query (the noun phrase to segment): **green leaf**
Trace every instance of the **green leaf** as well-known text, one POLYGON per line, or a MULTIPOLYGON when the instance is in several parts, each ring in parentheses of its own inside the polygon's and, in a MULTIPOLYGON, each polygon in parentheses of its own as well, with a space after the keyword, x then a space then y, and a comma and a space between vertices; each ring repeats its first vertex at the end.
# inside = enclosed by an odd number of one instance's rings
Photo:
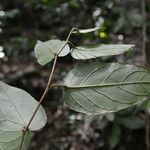
POLYGON ((45 42, 38 41, 35 47, 35 56, 39 64, 44 65, 45 65, 53 60, 55 56, 55 54, 58 54, 59 58, 60 57, 66 56, 70 51, 70 49, 68 45, 67 43, 66 45, 66 41, 54 40, 50 40, 45 42))
POLYGON ((89 59, 99 57, 106 56, 110 56, 122 54, 127 51, 135 45, 118 44, 114 45, 116 44, 108 45, 103 44, 101 45, 92 46, 88 47, 90 46, 86 47, 85 46, 83 47, 77 47, 73 49, 72 48, 71 54, 73 58, 78 59, 89 59))
MULTIPOLYGON (((20 131, 6 131, 0 130, 0 149, 3 150, 19 150, 21 141, 22 139, 22 132, 20 131)), ((24 142, 23 145, 22 150, 28 150, 29 145, 32 137, 32 133, 29 131, 28 131, 25 136, 24 142)))
MULTIPOLYGON (((143 105, 140 105, 140 107, 137 105, 133 105, 135 106, 132 106, 128 108, 121 110, 115 113, 116 116, 121 117, 129 117, 134 114, 137 110, 137 108, 139 108, 143 105)), ((144 104, 146 101, 143 103, 144 104)))
POLYGON ((144 104, 143 109, 145 110, 146 109, 150 115, 150 99, 148 99, 144 104))
POLYGON ((119 31, 125 26, 126 22, 126 17, 123 15, 121 15, 121 16, 116 23, 115 27, 114 28, 114 32, 118 32, 119 31))
POLYGON ((145 127, 145 121, 139 118, 140 117, 133 116, 129 116, 131 117, 120 117, 116 119, 118 120, 116 120, 118 124, 120 124, 125 127, 129 129, 134 130, 140 129, 145 127))
POLYGON ((79 33, 83 34, 93 32, 101 28, 99 27, 94 27, 96 28, 84 29, 80 29, 76 28, 76 30, 71 33, 76 33, 74 34, 79 33))
MULTIPOLYGON (((22 133, 23 128, 26 127, 30 119, 38 104, 38 102, 30 95, 25 91, 18 88, 13 87, 1 82, 0 83, 0 131, 0 147, 5 150, 11 150, 16 149, 11 147, 16 146, 21 143, 22 133)), ((35 131, 41 129, 45 124, 47 120, 47 117, 45 111, 41 105, 40 107, 29 127, 30 132, 26 134, 27 137, 26 142, 29 143, 27 140, 31 135, 30 131, 35 131)), ((23 147, 27 147, 26 143, 23 147)), ((25 150, 28 148, 24 149, 25 150)))
POLYGON ((114 125, 111 130, 108 140, 109 144, 112 149, 116 147, 119 143, 121 136, 121 129, 116 125, 114 125))
POLYGON ((64 99, 67 105, 72 109, 76 111, 88 114, 101 114, 115 112, 130 107, 134 105, 139 104, 146 100, 150 95, 150 73, 146 70, 135 66, 129 65, 125 65, 117 63, 108 64, 106 63, 102 63, 97 61, 97 62, 88 63, 84 63, 81 65, 71 70, 65 78, 64 82, 65 90, 64 95, 64 99))

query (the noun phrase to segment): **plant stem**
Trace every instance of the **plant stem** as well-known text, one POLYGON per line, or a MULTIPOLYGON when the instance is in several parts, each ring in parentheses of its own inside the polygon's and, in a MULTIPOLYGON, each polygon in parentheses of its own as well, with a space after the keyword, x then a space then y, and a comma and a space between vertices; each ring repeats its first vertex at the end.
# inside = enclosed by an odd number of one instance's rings
POLYGON ((72 47, 75 48, 77 47, 70 41, 66 42, 69 44, 71 44, 72 47))
POLYGON ((150 150, 150 122, 149 118, 150 116, 148 111, 146 108, 145 113, 145 117, 146 115, 145 120, 145 139, 146 149, 149 150, 150 150))
MULTIPOLYGON (((141 0, 141 8, 143 20, 142 29, 142 39, 143 37, 142 45, 142 49, 143 61, 145 65, 149 65, 149 57, 147 51, 147 23, 146 25, 147 21, 147 17, 146 6, 146 0, 141 0)), ((149 118, 150 116, 148 111, 146 107, 145 114, 145 139, 146 149, 149 150, 150 150, 150 118, 149 118)))
MULTIPOLYGON (((54 60, 51 72, 49 76, 49 77, 46 87, 42 96, 40 99, 38 104, 29 121, 27 125, 22 131, 22 138, 19 150, 22 150, 24 140, 26 133, 27 132, 29 127, 35 116, 40 106, 43 101, 49 90, 49 89, 51 82, 54 72, 56 65, 57 59, 59 54, 56 54, 54 60)), ((67 43, 72 33, 76 28, 73 27, 67 37, 66 42, 59 53, 63 50, 67 43)))
POLYGON ((147 40, 147 33, 146 18, 146 0, 141 0, 141 8, 143 20, 142 27, 142 39, 143 37, 142 41, 143 39, 142 44, 142 50, 143 60, 144 64, 146 64, 147 66, 148 61, 147 50, 146 46, 147 40))
POLYGON ((33 113, 33 115, 32 115, 30 120, 29 121, 27 125, 23 131, 21 145, 20 146, 20 150, 22 149, 23 144, 25 136, 26 133, 30 125, 36 114, 38 110, 46 95, 48 93, 49 87, 51 83, 52 77, 55 69, 58 56, 59 55, 55 55, 55 57, 51 72, 49 76, 49 79, 47 85, 43 94, 38 104, 38 105, 33 113))
POLYGON ((59 84, 55 83, 57 84, 53 84, 48 88, 60 87, 61 87, 65 88, 66 86, 67 85, 61 84, 57 83, 59 84))
POLYGON ((68 35, 66 39, 66 42, 59 53, 58 52, 58 56, 62 51, 69 41, 68 41, 71 35, 76 28, 74 27, 73 27, 68 35))
POLYGON ((74 27, 73 27, 68 35, 67 39, 66 40, 67 43, 71 35, 76 28, 74 27))

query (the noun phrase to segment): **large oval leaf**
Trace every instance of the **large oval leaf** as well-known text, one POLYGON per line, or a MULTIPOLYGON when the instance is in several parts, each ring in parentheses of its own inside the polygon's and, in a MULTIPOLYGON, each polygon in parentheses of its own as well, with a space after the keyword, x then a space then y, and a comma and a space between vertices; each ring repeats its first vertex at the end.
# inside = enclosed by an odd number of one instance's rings
POLYGON ((114 112, 140 103, 150 97, 150 74, 147 70, 137 67, 129 65, 118 64, 118 63, 107 64, 99 62, 94 62, 92 63, 83 64, 71 70, 65 78, 64 83, 66 87, 64 95, 64 99, 67 105, 72 109, 76 111, 81 112, 88 114, 100 114, 114 112))
MULTIPOLYGON (((0 148, 4 150, 9 150, 14 149, 18 150, 18 148, 21 143, 22 135, 22 131, 24 127, 26 127, 38 104, 38 103, 33 97, 23 90, 8 85, 4 83, 0 82, 0 148)), ((47 117, 45 112, 42 106, 40 106, 40 107, 29 127, 29 130, 26 135, 27 138, 25 140, 23 146, 23 150, 27 150, 27 148, 29 144, 31 133, 30 131, 40 130, 45 124, 47 120, 47 117)))
POLYGON ((50 40, 45 42, 38 41, 35 47, 35 55, 39 64, 44 65, 50 62, 54 59, 55 55, 56 54, 60 54, 57 56, 61 57, 65 56, 70 52, 70 48, 69 47, 67 43, 66 45, 66 41, 54 40, 50 40))
POLYGON ((98 57, 107 56, 118 55, 123 53, 127 51, 132 47, 135 45, 118 44, 114 45, 116 44, 108 45, 103 44, 101 45, 91 46, 85 47, 87 46, 81 47, 77 47, 73 49, 72 50, 71 54, 73 58, 78 59, 89 59, 98 57))

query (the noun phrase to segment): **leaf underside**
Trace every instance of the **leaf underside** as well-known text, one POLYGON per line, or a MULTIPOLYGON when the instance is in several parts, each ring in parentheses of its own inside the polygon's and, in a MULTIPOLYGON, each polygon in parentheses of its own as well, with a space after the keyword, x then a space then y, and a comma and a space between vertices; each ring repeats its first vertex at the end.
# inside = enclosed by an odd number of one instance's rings
POLYGON ((77 67, 71 70, 65 78, 64 83, 66 87, 64 94, 64 100, 67 105, 73 110, 87 114, 101 114, 115 112, 134 105, 139 104, 147 99, 150 95, 150 73, 146 70, 135 66, 129 65, 125 65, 117 63, 108 64, 106 63, 102 63, 97 61, 97 62, 88 63, 84 63, 77 67))
POLYGON ((59 58, 60 57, 66 56, 70 51, 70 49, 68 45, 67 43, 66 45, 66 41, 62 41, 55 39, 57 40, 51 40, 44 42, 38 41, 36 45, 34 50, 35 52, 35 56, 39 64, 44 65, 45 65, 53 60, 55 56, 55 54, 58 54, 59 58))
POLYGON ((127 51, 135 45, 118 44, 114 44, 108 45, 103 44, 101 45, 91 46, 87 47, 83 46, 85 47, 77 47, 73 49, 72 50, 71 54, 73 58, 78 59, 89 59, 98 57, 109 56, 117 55, 122 54, 127 51))
POLYGON ((83 29, 78 29, 72 32, 73 33, 82 33, 83 34, 93 32, 101 28, 99 27, 94 27, 96 28, 83 29))
MULTIPOLYGON (((24 127, 26 127, 32 115, 38 104, 38 102, 30 95, 25 91, 8 85, 4 83, 0 82, 0 150, 18 150, 21 143, 22 135, 22 131, 24 127)), ((27 150, 27 148, 30 142, 31 138, 31 131, 33 131, 41 129, 45 124, 47 120, 47 117, 45 112, 42 106, 41 105, 38 111, 30 125, 29 128, 30 131, 27 132, 26 137, 24 141, 23 148, 23 150, 27 150)))
MULTIPOLYGON (((22 138, 22 132, 20 131, 6 131, 0 130, 0 150, 19 150, 22 138)), ((25 136, 24 141, 22 148, 22 150, 28 150, 29 145, 31 141, 32 135, 33 134, 29 131, 28 131, 25 136)))

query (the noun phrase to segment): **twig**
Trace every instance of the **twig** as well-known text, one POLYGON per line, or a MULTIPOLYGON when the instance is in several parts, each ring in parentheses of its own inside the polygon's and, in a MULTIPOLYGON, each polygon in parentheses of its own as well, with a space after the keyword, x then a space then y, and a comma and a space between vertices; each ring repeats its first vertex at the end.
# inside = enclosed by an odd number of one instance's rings
POLYGON ((59 55, 55 55, 55 57, 52 69, 51 73, 50 73, 48 82, 45 90, 38 104, 38 105, 35 110, 32 116, 27 125, 23 131, 22 137, 22 141, 20 146, 20 150, 22 149, 23 144, 25 136, 26 133, 30 125, 38 110, 46 95, 48 93, 49 87, 51 83, 52 77, 55 69, 58 56, 59 55))
POLYGON ((76 28, 74 27, 73 27, 67 37, 66 42, 58 54, 59 55, 62 51, 69 41, 68 41, 71 35, 76 28))
POLYGON ((150 134, 150 123, 149 116, 150 118, 148 110, 145 110, 146 117, 145 118, 145 139, 146 149, 149 150, 150 150, 150 137, 148 136, 150 136, 149 132, 150 134))
POLYGON ((141 0, 141 7, 143 20, 142 29, 142 36, 143 40, 142 45, 143 61, 146 65, 148 63, 148 59, 146 47, 147 37, 147 33, 146 18, 146 0, 141 0))
MULTIPOLYGON (((147 53, 147 33, 146 18, 146 0, 141 0, 141 7, 143 20, 142 31, 143 42, 142 43, 143 57, 143 61, 145 65, 147 65, 149 61, 148 58, 149 60, 147 53)), ((150 118, 148 110, 146 108, 145 113, 145 117, 146 115, 145 120, 145 139, 146 149, 149 150, 150 150, 150 121, 149 116, 150 118)))
MULTIPOLYGON (((51 72, 49 76, 49 79, 47 85, 43 94, 39 101, 38 105, 33 113, 33 115, 32 115, 30 120, 29 121, 27 125, 22 131, 22 138, 19 150, 22 150, 24 140, 26 133, 27 132, 29 127, 37 112, 40 106, 43 101, 49 90, 49 89, 51 82, 54 72, 56 65, 57 59, 59 54, 56 54, 54 60, 51 72)), ((60 52, 63 50, 69 39, 72 33, 75 29, 74 27, 73 27, 70 32, 68 36, 67 37, 66 42, 62 48, 60 52)))

